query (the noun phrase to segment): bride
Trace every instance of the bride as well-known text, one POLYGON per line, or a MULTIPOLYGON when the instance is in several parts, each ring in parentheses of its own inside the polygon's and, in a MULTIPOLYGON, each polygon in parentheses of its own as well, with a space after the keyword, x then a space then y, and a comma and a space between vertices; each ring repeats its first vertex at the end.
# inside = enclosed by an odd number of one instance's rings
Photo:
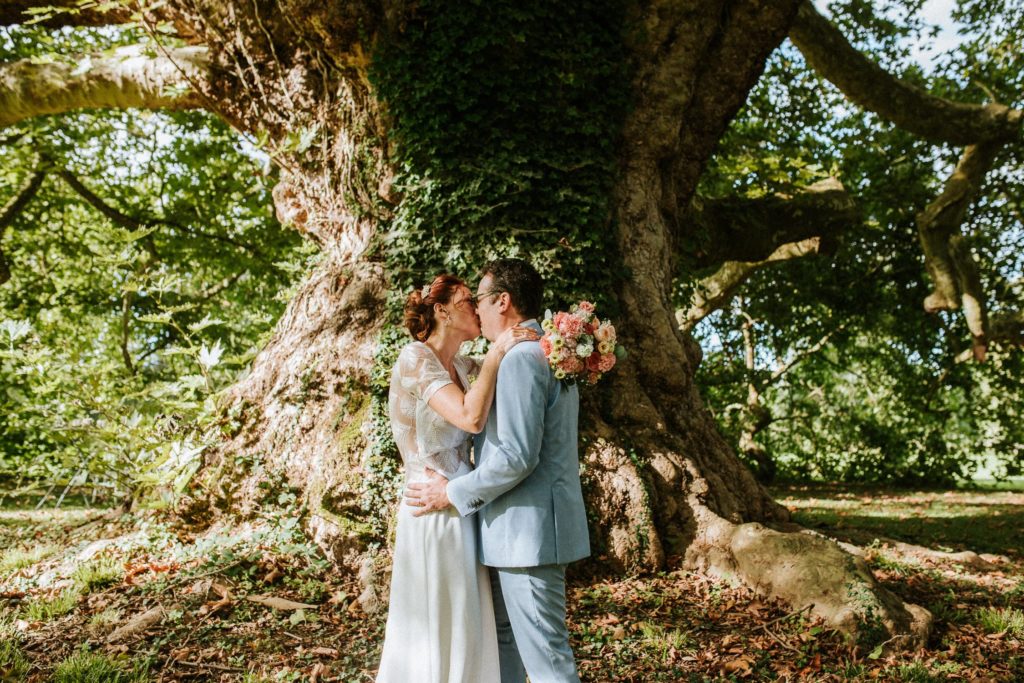
MULTIPOLYGON (((475 522, 471 517, 460 517, 454 508, 417 517, 403 500, 399 507, 386 635, 376 683, 497 683, 500 679, 496 630, 488 572, 478 561, 475 522)), ((415 340, 403 348, 392 373, 389 398, 390 423, 404 463, 406 483, 425 480, 427 467, 453 479, 472 471, 468 451, 471 436, 484 428, 493 397, 498 367, 505 353, 519 341, 536 340, 536 332, 519 326, 506 331, 491 346, 481 365, 457 352, 463 342, 478 337, 481 331, 474 298, 466 283, 451 275, 439 275, 426 287, 409 295, 405 305, 405 326, 415 340)))

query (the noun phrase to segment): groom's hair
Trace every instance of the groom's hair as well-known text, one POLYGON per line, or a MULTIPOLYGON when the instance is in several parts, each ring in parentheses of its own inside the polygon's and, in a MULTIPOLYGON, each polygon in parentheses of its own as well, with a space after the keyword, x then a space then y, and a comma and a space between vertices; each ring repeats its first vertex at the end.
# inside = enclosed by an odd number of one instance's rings
POLYGON ((491 274, 492 280, 492 291, 508 293, 512 304, 520 314, 528 318, 536 318, 540 317, 544 282, 542 278, 535 268, 525 260, 514 258, 500 258, 487 263, 481 271, 481 277, 491 274))

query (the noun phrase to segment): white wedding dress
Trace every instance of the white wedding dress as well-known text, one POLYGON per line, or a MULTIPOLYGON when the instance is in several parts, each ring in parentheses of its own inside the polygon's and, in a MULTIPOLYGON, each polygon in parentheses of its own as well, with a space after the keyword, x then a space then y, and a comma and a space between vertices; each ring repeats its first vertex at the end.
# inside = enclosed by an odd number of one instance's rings
MULTIPOLYGON (((453 508, 416 517, 403 500, 399 506, 386 634, 377 683, 498 683, 500 678, 496 630, 488 572, 478 561, 476 520, 460 517, 453 508)), ((427 405, 430 397, 453 380, 430 348, 421 342, 414 342, 403 348, 392 374, 389 398, 390 419, 396 443, 404 461, 406 482, 426 480, 426 466, 451 479, 470 472, 469 453, 470 435, 449 423, 427 405)), ((468 388, 470 376, 476 369, 473 360, 456 355, 455 367, 463 387, 468 388)))

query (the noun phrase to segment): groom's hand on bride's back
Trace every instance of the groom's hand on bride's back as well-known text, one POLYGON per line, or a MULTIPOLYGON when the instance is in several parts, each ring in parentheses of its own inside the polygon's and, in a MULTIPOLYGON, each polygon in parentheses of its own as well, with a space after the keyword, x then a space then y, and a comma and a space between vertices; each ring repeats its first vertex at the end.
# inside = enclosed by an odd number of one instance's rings
POLYGON ((451 504, 447 495, 447 490, 448 479, 434 470, 427 468, 428 482, 413 482, 408 484, 404 492, 404 496, 408 505, 417 509, 413 512, 413 516, 420 516, 432 512, 447 509, 451 504))

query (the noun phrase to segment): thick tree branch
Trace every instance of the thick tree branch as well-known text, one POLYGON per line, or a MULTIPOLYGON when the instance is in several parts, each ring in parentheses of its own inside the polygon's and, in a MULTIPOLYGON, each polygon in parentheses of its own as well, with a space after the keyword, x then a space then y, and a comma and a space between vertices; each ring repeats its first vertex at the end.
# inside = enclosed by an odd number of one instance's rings
POLYGON ((134 13, 130 7, 125 4, 99 9, 99 4, 92 7, 82 7, 80 0, 0 0, 0 26, 8 26, 27 23, 32 21, 37 25, 48 28, 55 28, 65 26, 101 26, 127 23, 131 21, 134 13), (42 14, 30 10, 37 9, 54 8, 42 14))
POLYGON ((720 265, 717 271, 697 284, 688 307, 676 311, 676 320, 681 331, 689 331, 702 319, 728 302, 743 282, 760 269, 803 256, 834 253, 839 234, 860 219, 856 205, 838 180, 828 179, 815 184, 792 196, 777 195, 755 199, 739 199, 695 201, 688 220, 707 246, 693 254, 679 256, 700 267, 720 265))
POLYGON ((7 229, 25 207, 37 193, 46 175, 41 169, 34 172, 20 191, 0 211, 0 286, 10 279, 10 268, 2 248, 2 239, 7 229))
POLYGON ((688 332, 703 318, 726 305, 740 287, 753 273, 766 267, 783 263, 789 260, 822 253, 835 244, 834 240, 820 237, 813 237, 800 241, 781 245, 764 260, 753 262, 727 261, 713 274, 703 279, 697 284, 688 308, 678 310, 675 314, 681 330, 688 332))
POLYGON ((925 310, 932 313, 942 310, 952 311, 963 308, 965 318, 972 335, 975 358, 984 360, 988 324, 984 296, 976 263, 961 235, 961 225, 971 203, 1001 147, 1000 142, 988 142, 967 147, 939 196, 917 215, 918 234, 925 257, 925 264, 935 287, 924 302, 925 310))
POLYGON ((804 0, 788 35, 815 71, 838 87, 850 100, 907 130, 930 140, 957 145, 971 144, 989 140, 1007 140, 1018 135, 1022 121, 1022 112, 999 104, 978 105, 961 103, 934 96, 889 74, 851 45, 840 31, 818 12, 809 0, 804 0))
MULTIPOLYGON (((748 97, 749 93, 761 75, 768 57, 783 40, 798 8, 799 0, 735 0, 727 3, 709 3, 720 7, 719 21, 731 29, 722 33, 720 39, 711 42, 705 54, 701 55, 696 82, 682 90, 692 92, 692 99, 682 120, 674 169, 673 198, 678 205, 692 197, 704 166, 713 153, 727 127, 748 97)), ((685 13, 693 12, 685 3, 675 3, 685 13)))
MULTIPOLYGON (((987 342, 1008 347, 1024 348, 1024 311, 1001 311, 992 315, 989 321, 989 332, 986 338, 987 342)), ((976 349, 970 348, 956 354, 954 360, 956 364, 977 360, 976 349)))
POLYGON ((62 63, 36 64, 26 60, 0 65, 0 128, 32 117, 62 113, 85 108, 187 109, 201 107, 201 98, 190 88, 193 81, 206 79, 208 60, 207 49, 200 47, 175 48, 158 57, 145 55, 139 47, 121 48, 113 57, 85 57, 76 65, 62 63))
POLYGON ((701 236, 701 245, 692 254, 680 255, 698 268, 713 266, 729 261, 759 262, 767 259, 779 246, 815 237, 830 238, 858 220, 859 216, 856 205, 837 179, 828 179, 810 186, 794 195, 774 195, 753 199, 724 199, 696 201, 688 219, 694 226, 693 233, 701 236))

